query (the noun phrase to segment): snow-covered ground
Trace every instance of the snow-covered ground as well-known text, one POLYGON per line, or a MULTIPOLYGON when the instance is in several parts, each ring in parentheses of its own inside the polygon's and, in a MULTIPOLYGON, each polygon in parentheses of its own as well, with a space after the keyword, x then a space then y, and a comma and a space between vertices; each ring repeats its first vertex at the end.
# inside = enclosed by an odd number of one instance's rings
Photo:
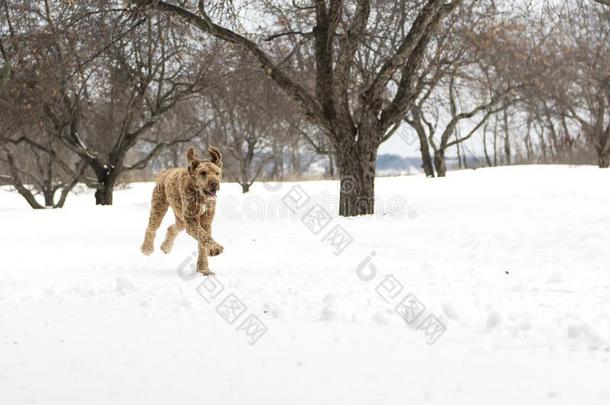
POLYGON ((591 167, 525 166, 452 172, 444 179, 426 179, 420 176, 377 179, 378 213, 372 217, 336 218, 337 182, 311 182, 257 185, 244 198, 235 184, 223 184, 213 234, 226 249, 221 256, 209 259, 216 278, 189 277, 195 243, 186 233, 179 236, 172 254, 165 255, 157 249, 171 218, 169 214, 158 234, 155 253, 148 258, 139 252, 148 214, 151 184, 137 184, 116 192, 114 207, 95 207, 90 193, 70 197, 64 210, 31 211, 17 194, 0 190, 0 403, 5 404, 372 404, 610 404, 610 171, 591 167), (322 209, 333 214, 327 220, 322 209))

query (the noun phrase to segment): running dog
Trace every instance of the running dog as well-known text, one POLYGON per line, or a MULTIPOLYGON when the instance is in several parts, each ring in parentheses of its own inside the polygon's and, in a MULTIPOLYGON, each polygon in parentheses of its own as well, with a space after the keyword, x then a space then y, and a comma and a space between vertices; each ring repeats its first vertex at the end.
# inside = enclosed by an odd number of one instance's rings
POLYGON ((157 175, 155 187, 153 191, 151 208, 149 220, 141 250, 145 255, 149 255, 153 252, 155 235, 170 205, 175 215, 175 223, 168 228, 165 239, 161 245, 161 250, 166 254, 171 251, 176 236, 184 230, 198 242, 198 250, 197 271, 205 275, 212 275, 208 265, 208 256, 216 256, 223 252, 224 248, 211 237, 211 225, 214 217, 216 204, 216 194, 220 189, 220 184, 223 166, 221 153, 216 148, 209 146, 208 151, 210 159, 201 160, 196 157, 194 147, 189 147, 186 152, 188 168, 175 168, 163 171, 157 175))

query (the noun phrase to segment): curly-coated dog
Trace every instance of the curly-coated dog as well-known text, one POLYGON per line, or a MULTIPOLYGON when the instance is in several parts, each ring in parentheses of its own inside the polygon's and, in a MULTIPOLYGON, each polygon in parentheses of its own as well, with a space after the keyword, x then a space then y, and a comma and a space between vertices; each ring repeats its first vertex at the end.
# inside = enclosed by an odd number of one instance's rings
POLYGON ((211 224, 215 214, 216 198, 216 193, 220 188, 220 183, 222 172, 222 155, 215 147, 208 147, 211 160, 201 160, 196 157, 194 147, 189 147, 186 152, 188 168, 175 168, 160 172, 156 179, 156 185, 153 191, 151 210, 149 220, 141 250, 145 255, 150 255, 154 249, 154 237, 170 205, 173 210, 175 217, 175 223, 168 228, 165 239, 161 245, 161 249, 165 254, 171 251, 174 241, 179 232, 184 230, 198 242, 199 253, 197 263, 197 271, 206 275, 215 274, 209 270, 207 257, 219 255, 225 249, 211 238, 211 224))

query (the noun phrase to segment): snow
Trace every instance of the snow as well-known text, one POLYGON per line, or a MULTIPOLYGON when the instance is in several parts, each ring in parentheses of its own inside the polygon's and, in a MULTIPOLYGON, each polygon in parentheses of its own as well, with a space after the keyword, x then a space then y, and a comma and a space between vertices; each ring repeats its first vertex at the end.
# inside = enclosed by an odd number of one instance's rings
POLYGON ((1 254, 0 285, 0 399, 3 404, 213 403, 310 404, 404 404, 610 404, 610 171, 592 167, 523 166, 450 172, 446 179, 430 179, 418 176, 377 179, 378 213, 370 217, 337 218, 337 181, 257 184, 244 197, 236 184, 222 184, 213 234, 226 250, 209 262, 216 278, 190 277, 195 242, 185 234, 179 235, 172 253, 165 256, 158 248, 172 215, 168 215, 157 236, 155 254, 146 258, 139 251, 147 219, 152 184, 135 184, 116 192, 114 207, 95 207, 89 191, 69 198, 63 210, 31 210, 17 194, 0 189, 1 254), (352 242, 339 254, 327 235, 336 225, 347 231, 352 242), (253 345, 242 326, 247 319, 259 319, 267 330, 253 345), (321 212, 315 201, 331 214, 324 229, 298 216, 321 212), (426 319, 446 328, 445 333, 427 336, 426 319), (308 203, 295 209, 294 193, 309 197, 308 203), (233 313, 221 304, 238 303, 233 313))

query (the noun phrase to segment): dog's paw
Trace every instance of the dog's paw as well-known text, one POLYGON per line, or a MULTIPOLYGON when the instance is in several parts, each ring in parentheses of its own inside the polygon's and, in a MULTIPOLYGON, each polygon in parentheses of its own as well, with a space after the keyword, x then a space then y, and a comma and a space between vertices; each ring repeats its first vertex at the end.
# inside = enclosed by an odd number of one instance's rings
POLYGON ((216 274, 208 269, 199 269, 196 271, 200 273, 204 276, 212 276, 216 274))
POLYGON ((143 254, 148 256, 152 254, 154 250, 154 246, 151 244, 143 244, 140 249, 143 254))
POLYGON ((171 251, 173 247, 173 244, 165 243, 165 242, 161 244, 160 248, 165 254, 169 254, 171 251))
POLYGON ((211 242, 207 245, 208 255, 211 256, 216 256, 220 254, 224 251, 224 247, 219 244, 216 242, 211 242))

